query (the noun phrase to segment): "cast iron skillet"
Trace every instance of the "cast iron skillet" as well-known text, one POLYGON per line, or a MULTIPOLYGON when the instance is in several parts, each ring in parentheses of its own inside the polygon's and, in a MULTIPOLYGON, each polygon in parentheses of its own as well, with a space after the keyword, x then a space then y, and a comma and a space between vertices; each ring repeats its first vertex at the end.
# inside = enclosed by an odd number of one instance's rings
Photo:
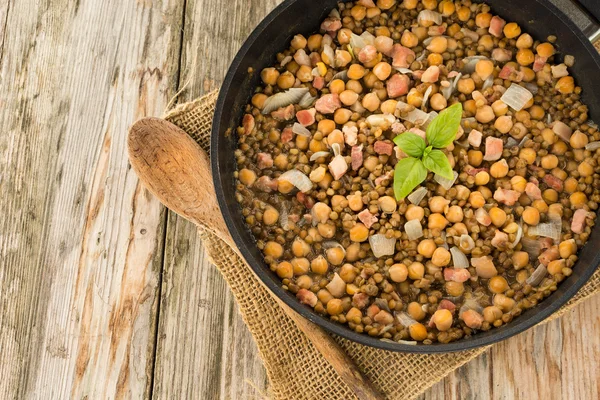
MULTIPOLYGON (((356 333, 345 326, 333 322, 319 315, 297 301, 295 296, 281 288, 280 279, 268 268, 241 216, 241 210, 235 199, 235 185, 233 176, 236 166, 233 154, 237 146, 235 131, 241 120, 242 112, 258 82, 260 70, 275 63, 275 54, 287 47, 294 34, 301 33, 307 35, 318 31, 321 22, 336 4, 338 0, 286 0, 276 8, 258 25, 237 54, 228 71, 217 102, 212 129, 211 150, 211 164, 214 183, 220 207, 228 228, 241 253, 254 271, 267 287, 293 309, 309 320, 335 334, 362 344, 393 351, 420 353, 433 353, 458 351, 491 344, 508 338, 529 328, 543 320, 563 305, 580 289, 593 273, 600 262, 600 224, 596 225, 588 243, 583 249, 571 276, 560 284, 558 289, 536 307, 526 311, 507 325, 451 343, 413 346, 387 342, 362 334, 356 333), (256 72, 247 74, 250 67, 256 72), (226 133, 229 128, 233 134, 226 133)), ((583 100, 590 108, 592 119, 600 119, 600 57, 581 30, 560 11, 546 0, 487 0, 494 12, 507 20, 516 22, 535 38, 543 39, 552 34, 557 36, 559 49, 575 56, 576 62, 572 70, 577 82, 583 89, 583 100)))

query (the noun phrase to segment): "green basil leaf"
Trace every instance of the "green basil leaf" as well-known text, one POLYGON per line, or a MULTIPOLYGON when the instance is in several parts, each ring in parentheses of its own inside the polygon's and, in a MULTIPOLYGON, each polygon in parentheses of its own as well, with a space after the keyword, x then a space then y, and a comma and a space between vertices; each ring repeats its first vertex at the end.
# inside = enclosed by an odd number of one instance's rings
POLYGON ((407 132, 397 136, 393 140, 394 142, 403 152, 412 157, 420 158, 423 154, 426 144, 423 138, 411 132, 407 132))
POLYGON ((411 193, 413 189, 426 179, 427 175, 427 170, 424 166, 421 160, 410 157, 400 160, 396 165, 394 176, 394 191, 396 199, 399 200, 404 198, 411 193))
POLYGON ((427 127, 426 132, 427 142, 435 148, 445 148, 453 142, 455 138, 459 128, 462 116, 462 103, 457 103, 442 111, 427 127))
POLYGON ((432 150, 427 156, 423 158, 423 165, 429 170, 447 179, 453 179, 454 175, 446 154, 439 150, 432 150))
POLYGON ((423 157, 421 158, 423 158, 427 157, 432 150, 433 149, 432 146, 427 146, 424 151, 423 153, 423 157))

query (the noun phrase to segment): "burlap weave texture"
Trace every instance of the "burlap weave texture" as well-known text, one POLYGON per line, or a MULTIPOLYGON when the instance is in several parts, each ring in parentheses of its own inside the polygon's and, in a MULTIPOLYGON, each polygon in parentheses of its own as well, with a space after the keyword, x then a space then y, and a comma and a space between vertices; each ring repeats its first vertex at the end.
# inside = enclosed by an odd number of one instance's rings
MULTIPOLYGON (((265 287, 260 283, 247 264, 228 245, 215 235, 209 227, 201 227, 199 231, 209 257, 223 275, 235 297, 244 320, 256 341, 270 381, 269 396, 273 399, 341 400, 354 399, 354 395, 332 368, 280 308, 265 287)), ((454 370, 486 351, 489 347, 449 354, 431 355, 394 353, 365 346, 340 338, 336 338, 356 363, 383 393, 390 399, 402 400, 414 398, 454 370)), ((212 117, 218 92, 214 91, 192 102, 179 105, 164 117, 187 132, 205 150, 209 152, 212 117)), ((577 304, 600 291, 600 269, 570 302, 546 321, 559 317, 577 304)))

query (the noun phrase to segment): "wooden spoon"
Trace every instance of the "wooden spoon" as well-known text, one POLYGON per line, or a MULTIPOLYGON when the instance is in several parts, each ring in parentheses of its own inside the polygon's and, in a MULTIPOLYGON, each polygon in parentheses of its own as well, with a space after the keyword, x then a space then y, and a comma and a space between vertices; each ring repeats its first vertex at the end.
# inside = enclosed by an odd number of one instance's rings
MULTIPOLYGON (((168 208, 197 225, 208 226, 217 235, 237 251, 237 248, 227 229, 218 205, 211 176, 211 171, 208 156, 191 137, 178 127, 162 119, 156 118, 145 118, 138 121, 130 128, 128 138, 128 150, 130 163, 144 185, 168 208)), ((385 398, 374 388, 372 383, 367 379, 341 347, 324 330, 303 318, 273 294, 281 307, 307 337, 353 391, 359 399, 377 400, 385 398)))

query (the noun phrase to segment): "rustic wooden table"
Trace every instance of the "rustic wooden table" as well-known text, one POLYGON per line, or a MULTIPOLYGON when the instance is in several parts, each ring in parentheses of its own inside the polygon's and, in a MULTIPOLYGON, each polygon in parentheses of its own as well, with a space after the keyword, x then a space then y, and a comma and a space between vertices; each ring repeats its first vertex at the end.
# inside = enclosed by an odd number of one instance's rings
MULTIPOLYGON (((0 3, 0 258, 0 399, 27 398, 176 398, 231 399, 261 398, 268 381, 253 342, 219 273, 208 263, 193 226, 165 210, 139 183, 126 160, 125 139, 128 126, 139 117, 161 115, 176 92, 187 83, 179 102, 187 101, 219 87, 231 59, 250 31, 279 0, 235 0, 226 3, 214 0, 61 1, 5 0, 0 3)), ((600 397, 600 296, 558 320, 497 345, 491 352, 455 372, 424 394, 423 399, 480 399, 495 398, 592 399, 600 397)))

